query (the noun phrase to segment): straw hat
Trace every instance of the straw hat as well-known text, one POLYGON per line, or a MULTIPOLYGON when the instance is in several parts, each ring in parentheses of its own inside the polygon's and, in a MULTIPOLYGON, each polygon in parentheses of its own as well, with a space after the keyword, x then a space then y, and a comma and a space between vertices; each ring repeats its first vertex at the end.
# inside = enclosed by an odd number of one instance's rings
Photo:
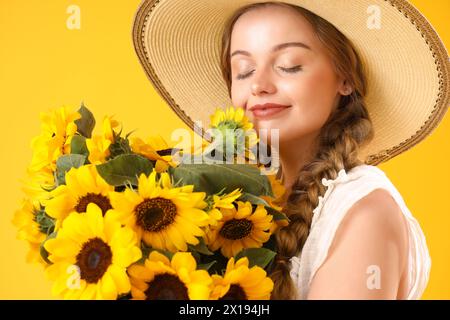
MULTIPOLYGON (((372 142, 361 150, 360 158, 368 164, 377 165, 411 148, 431 133, 439 124, 448 108, 450 97, 450 66, 448 54, 438 35, 423 15, 406 0, 286 0, 285 2, 303 7, 328 20, 353 42, 366 68, 368 83, 368 94, 366 98, 369 113, 374 125, 375 136, 372 142), (379 7, 381 15, 381 29, 368 28, 367 22, 371 6, 379 7)), ((232 105, 220 68, 221 38, 226 21, 236 9, 250 3, 266 1, 250 0, 143 0, 136 14, 133 29, 133 39, 135 48, 141 63, 155 89, 185 123, 194 129, 194 121, 201 120, 205 128, 209 123, 209 116, 218 107, 227 107, 232 105)))

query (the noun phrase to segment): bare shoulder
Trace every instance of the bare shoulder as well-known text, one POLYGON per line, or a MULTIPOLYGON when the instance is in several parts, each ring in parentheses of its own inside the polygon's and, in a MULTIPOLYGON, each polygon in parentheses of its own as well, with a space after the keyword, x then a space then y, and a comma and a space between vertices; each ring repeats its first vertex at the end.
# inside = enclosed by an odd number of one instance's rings
POLYGON ((380 228, 385 232, 390 232, 394 235, 400 235, 406 232, 406 225, 404 222, 404 216, 400 208, 397 203, 388 191, 381 188, 379 188, 374 190, 367 195, 356 202, 348 211, 341 225, 342 228, 350 227, 353 225, 358 225, 372 229, 380 228))
POLYGON ((383 299, 396 298, 401 277, 406 267, 406 261, 408 249, 407 226, 400 208, 389 192, 384 189, 375 189, 355 203, 348 211, 338 227, 328 253, 327 259, 318 270, 311 285, 309 298, 372 298, 383 299), (380 288, 379 290, 372 290, 367 286, 368 272, 375 267, 382 274, 380 288))

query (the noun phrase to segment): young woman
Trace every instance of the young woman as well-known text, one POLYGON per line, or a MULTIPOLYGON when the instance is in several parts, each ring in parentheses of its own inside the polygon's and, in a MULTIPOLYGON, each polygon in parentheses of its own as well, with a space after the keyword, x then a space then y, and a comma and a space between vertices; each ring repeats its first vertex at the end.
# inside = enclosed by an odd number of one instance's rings
POLYGON ((257 129, 279 130, 280 176, 287 191, 283 206, 292 223, 276 233, 278 254, 270 274, 275 284, 272 299, 419 299, 427 285, 431 263, 423 232, 397 190, 382 171, 375 166, 409 148, 425 137, 444 115, 448 101, 449 82, 445 72, 435 73, 437 63, 442 71, 450 69, 442 44, 419 13, 405 1, 360 1, 345 4, 341 1, 293 1, 289 3, 246 1, 189 1, 189 12, 182 12, 182 1, 172 0, 163 2, 145 1, 138 12, 135 23, 135 44, 142 63, 155 87, 182 119, 192 126, 192 119, 200 119, 218 104, 242 106, 257 129), (422 102, 416 101, 418 87, 426 97, 422 102), (218 81, 218 65, 225 83, 218 81), (434 48, 423 45, 433 39, 434 48), (172 23, 164 22, 163 16, 172 18, 172 23), (425 77, 435 86, 427 88, 425 77), (410 53, 411 61, 407 61, 406 52, 410 53), (162 37, 168 41, 163 46, 162 37), (339 29, 340 24, 347 35, 339 29), (416 63, 423 58, 422 65, 416 63))

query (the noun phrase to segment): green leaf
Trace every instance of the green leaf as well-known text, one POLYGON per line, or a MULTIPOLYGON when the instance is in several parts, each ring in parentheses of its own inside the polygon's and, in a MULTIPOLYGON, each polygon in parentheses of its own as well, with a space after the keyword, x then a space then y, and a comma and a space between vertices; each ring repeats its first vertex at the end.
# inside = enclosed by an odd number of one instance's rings
POLYGON ((81 118, 75 121, 75 123, 77 126, 77 131, 83 136, 87 138, 91 138, 93 129, 94 129, 96 121, 92 113, 88 108, 84 106, 84 102, 78 111, 81 115, 81 118))
POLYGON ((61 156, 57 160, 56 165, 55 178, 58 186, 59 185, 65 184, 65 176, 68 171, 72 168, 78 168, 85 164, 86 156, 78 154, 69 154, 61 156))
POLYGON ((38 223, 40 232, 46 235, 53 233, 55 225, 55 219, 54 219, 46 214, 44 206, 41 206, 41 208, 35 212, 35 221, 38 223))
POLYGON ((146 246, 144 242, 141 242, 141 250, 142 254, 141 259, 136 262, 143 265, 146 259, 147 259, 149 255, 152 250, 152 248, 148 246, 146 246))
POLYGON ((152 172, 153 168, 152 162, 146 158, 142 156, 134 154, 124 154, 112 159, 105 163, 96 166, 98 172, 109 185, 116 186, 121 186, 130 183, 133 185, 137 185, 139 175, 143 173, 148 175, 152 172))
POLYGON ((115 135, 114 142, 114 143, 110 145, 109 149, 110 153, 110 155, 108 158, 108 160, 116 157, 123 154, 132 154, 131 145, 130 147, 129 141, 127 138, 123 138, 119 136, 114 134, 115 135))
POLYGON ((245 202, 247 201, 255 205, 260 205, 269 206, 269 204, 263 199, 259 197, 249 193, 244 192, 237 200, 239 200, 245 202))
POLYGON ((45 248, 44 246, 46 242, 50 239, 52 239, 56 238, 57 232, 54 232, 47 236, 47 237, 40 245, 40 254, 44 261, 49 264, 53 264, 48 258, 49 254, 45 248))
POLYGON ((195 191, 203 191, 209 194, 217 193, 225 187, 225 192, 231 192, 237 188, 242 188, 243 191, 253 194, 273 196, 271 185, 266 175, 261 174, 259 169, 253 166, 246 164, 181 164, 177 167, 170 170, 176 180, 183 179, 183 185, 194 185, 195 191))
POLYGON ((197 265, 199 264, 201 259, 201 255, 197 252, 195 251, 191 251, 190 253, 196 261, 197 265))
POLYGON ((279 251, 277 249, 276 237, 275 234, 272 234, 267 242, 264 243, 264 248, 271 250, 275 252, 279 251))
POLYGON ((189 244, 188 246, 190 250, 191 251, 195 251, 204 255, 213 255, 214 253, 209 250, 203 238, 199 238, 199 244, 195 245, 196 246, 189 244))
POLYGON ((290 220, 284 213, 277 210, 272 207, 268 206, 266 206, 265 209, 266 209, 268 213, 272 215, 274 220, 276 221, 279 220, 287 220, 289 223, 290 221, 290 220))
POLYGON ((217 261, 215 260, 208 263, 204 264, 199 264, 197 267, 197 269, 201 270, 205 270, 208 271, 211 267, 217 263, 217 261))
POLYGON ((80 154, 86 156, 86 159, 89 155, 89 152, 87 147, 86 144, 86 139, 84 136, 80 135, 74 135, 71 141, 71 154, 80 154))
POLYGON ((246 248, 248 249, 244 249, 238 253, 235 257, 236 261, 243 257, 247 257, 249 261, 249 268, 250 268, 254 266, 258 266, 264 269, 271 261, 276 256, 276 252, 273 251, 265 248, 246 248))
POLYGON ((220 250, 216 250, 213 255, 202 255, 200 260, 202 260, 197 264, 200 265, 205 265, 203 266, 209 265, 208 273, 212 274, 216 274, 223 275, 226 269, 227 263, 230 260, 222 255, 220 250))

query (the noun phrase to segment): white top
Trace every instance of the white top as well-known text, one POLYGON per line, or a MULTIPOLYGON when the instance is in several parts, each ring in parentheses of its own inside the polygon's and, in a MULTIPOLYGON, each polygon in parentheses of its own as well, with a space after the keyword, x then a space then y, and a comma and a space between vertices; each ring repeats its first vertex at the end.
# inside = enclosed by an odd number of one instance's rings
POLYGON ((431 262, 424 235, 417 220, 411 214, 400 194, 383 171, 374 166, 364 164, 351 169, 348 173, 342 168, 335 180, 322 178, 322 184, 327 188, 323 197, 319 197, 319 204, 313 211, 313 217, 310 232, 300 256, 291 257, 291 269, 290 274, 298 290, 298 299, 306 299, 314 274, 325 260, 330 246, 340 223, 352 205, 375 189, 380 188, 386 189, 396 201, 404 215, 408 224, 409 242, 408 285, 407 299, 419 299, 426 287, 428 282, 431 262))

